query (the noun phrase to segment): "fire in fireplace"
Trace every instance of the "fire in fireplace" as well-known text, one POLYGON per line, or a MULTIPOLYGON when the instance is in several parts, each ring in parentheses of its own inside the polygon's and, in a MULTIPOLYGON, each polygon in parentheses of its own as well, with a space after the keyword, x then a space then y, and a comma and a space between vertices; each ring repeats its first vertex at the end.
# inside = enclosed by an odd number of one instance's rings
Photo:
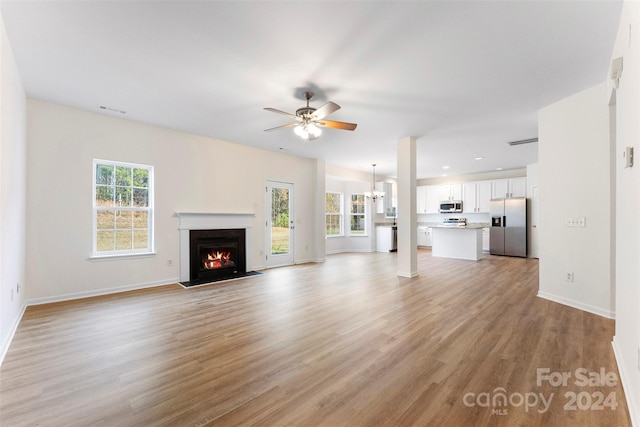
POLYGON ((215 269, 224 268, 235 267, 236 263, 231 251, 227 251, 211 250, 212 251, 207 251, 206 256, 203 257, 202 261, 204 269, 211 270, 215 269))
POLYGON ((245 246, 245 229, 216 229, 214 230, 190 230, 190 283, 201 283, 245 276, 246 271, 245 246))

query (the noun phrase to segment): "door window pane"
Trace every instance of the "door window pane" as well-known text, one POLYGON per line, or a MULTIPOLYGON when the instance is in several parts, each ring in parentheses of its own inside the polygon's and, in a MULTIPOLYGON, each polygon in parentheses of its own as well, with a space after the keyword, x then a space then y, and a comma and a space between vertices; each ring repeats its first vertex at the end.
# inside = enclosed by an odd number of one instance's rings
POLYGON ((289 190, 281 188, 272 188, 272 195, 271 230, 271 254, 289 254, 290 231, 289 224, 289 190))

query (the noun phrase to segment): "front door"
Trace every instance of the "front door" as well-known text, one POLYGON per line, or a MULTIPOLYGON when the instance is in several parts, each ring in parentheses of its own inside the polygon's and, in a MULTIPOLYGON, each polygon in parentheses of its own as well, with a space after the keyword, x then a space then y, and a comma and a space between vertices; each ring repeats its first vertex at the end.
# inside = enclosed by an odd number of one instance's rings
POLYGON ((294 263, 293 248, 294 227, 293 206, 294 196, 293 191, 294 189, 293 184, 271 181, 267 181, 266 192, 266 231, 265 236, 266 246, 266 267, 272 267, 290 265, 294 263))

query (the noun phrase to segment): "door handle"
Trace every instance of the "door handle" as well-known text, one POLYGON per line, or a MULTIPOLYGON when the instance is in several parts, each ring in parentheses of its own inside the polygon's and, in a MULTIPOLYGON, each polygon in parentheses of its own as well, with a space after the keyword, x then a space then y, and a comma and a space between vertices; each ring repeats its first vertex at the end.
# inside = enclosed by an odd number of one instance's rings
POLYGON ((506 216, 503 216, 503 225, 501 226, 506 227, 506 216))

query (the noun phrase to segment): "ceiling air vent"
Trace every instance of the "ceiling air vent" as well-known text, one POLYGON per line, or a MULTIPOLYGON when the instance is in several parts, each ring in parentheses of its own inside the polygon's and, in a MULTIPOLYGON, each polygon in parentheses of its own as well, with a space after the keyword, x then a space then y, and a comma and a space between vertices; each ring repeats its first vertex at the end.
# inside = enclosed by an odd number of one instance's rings
POLYGON ((533 138, 515 141, 508 142, 508 145, 513 146, 515 146, 527 144, 531 143, 538 142, 538 138, 536 137, 537 138, 533 138))
POLYGON ((126 111, 119 109, 102 105, 99 105, 98 107, 99 109, 115 113, 126 114, 126 111))

